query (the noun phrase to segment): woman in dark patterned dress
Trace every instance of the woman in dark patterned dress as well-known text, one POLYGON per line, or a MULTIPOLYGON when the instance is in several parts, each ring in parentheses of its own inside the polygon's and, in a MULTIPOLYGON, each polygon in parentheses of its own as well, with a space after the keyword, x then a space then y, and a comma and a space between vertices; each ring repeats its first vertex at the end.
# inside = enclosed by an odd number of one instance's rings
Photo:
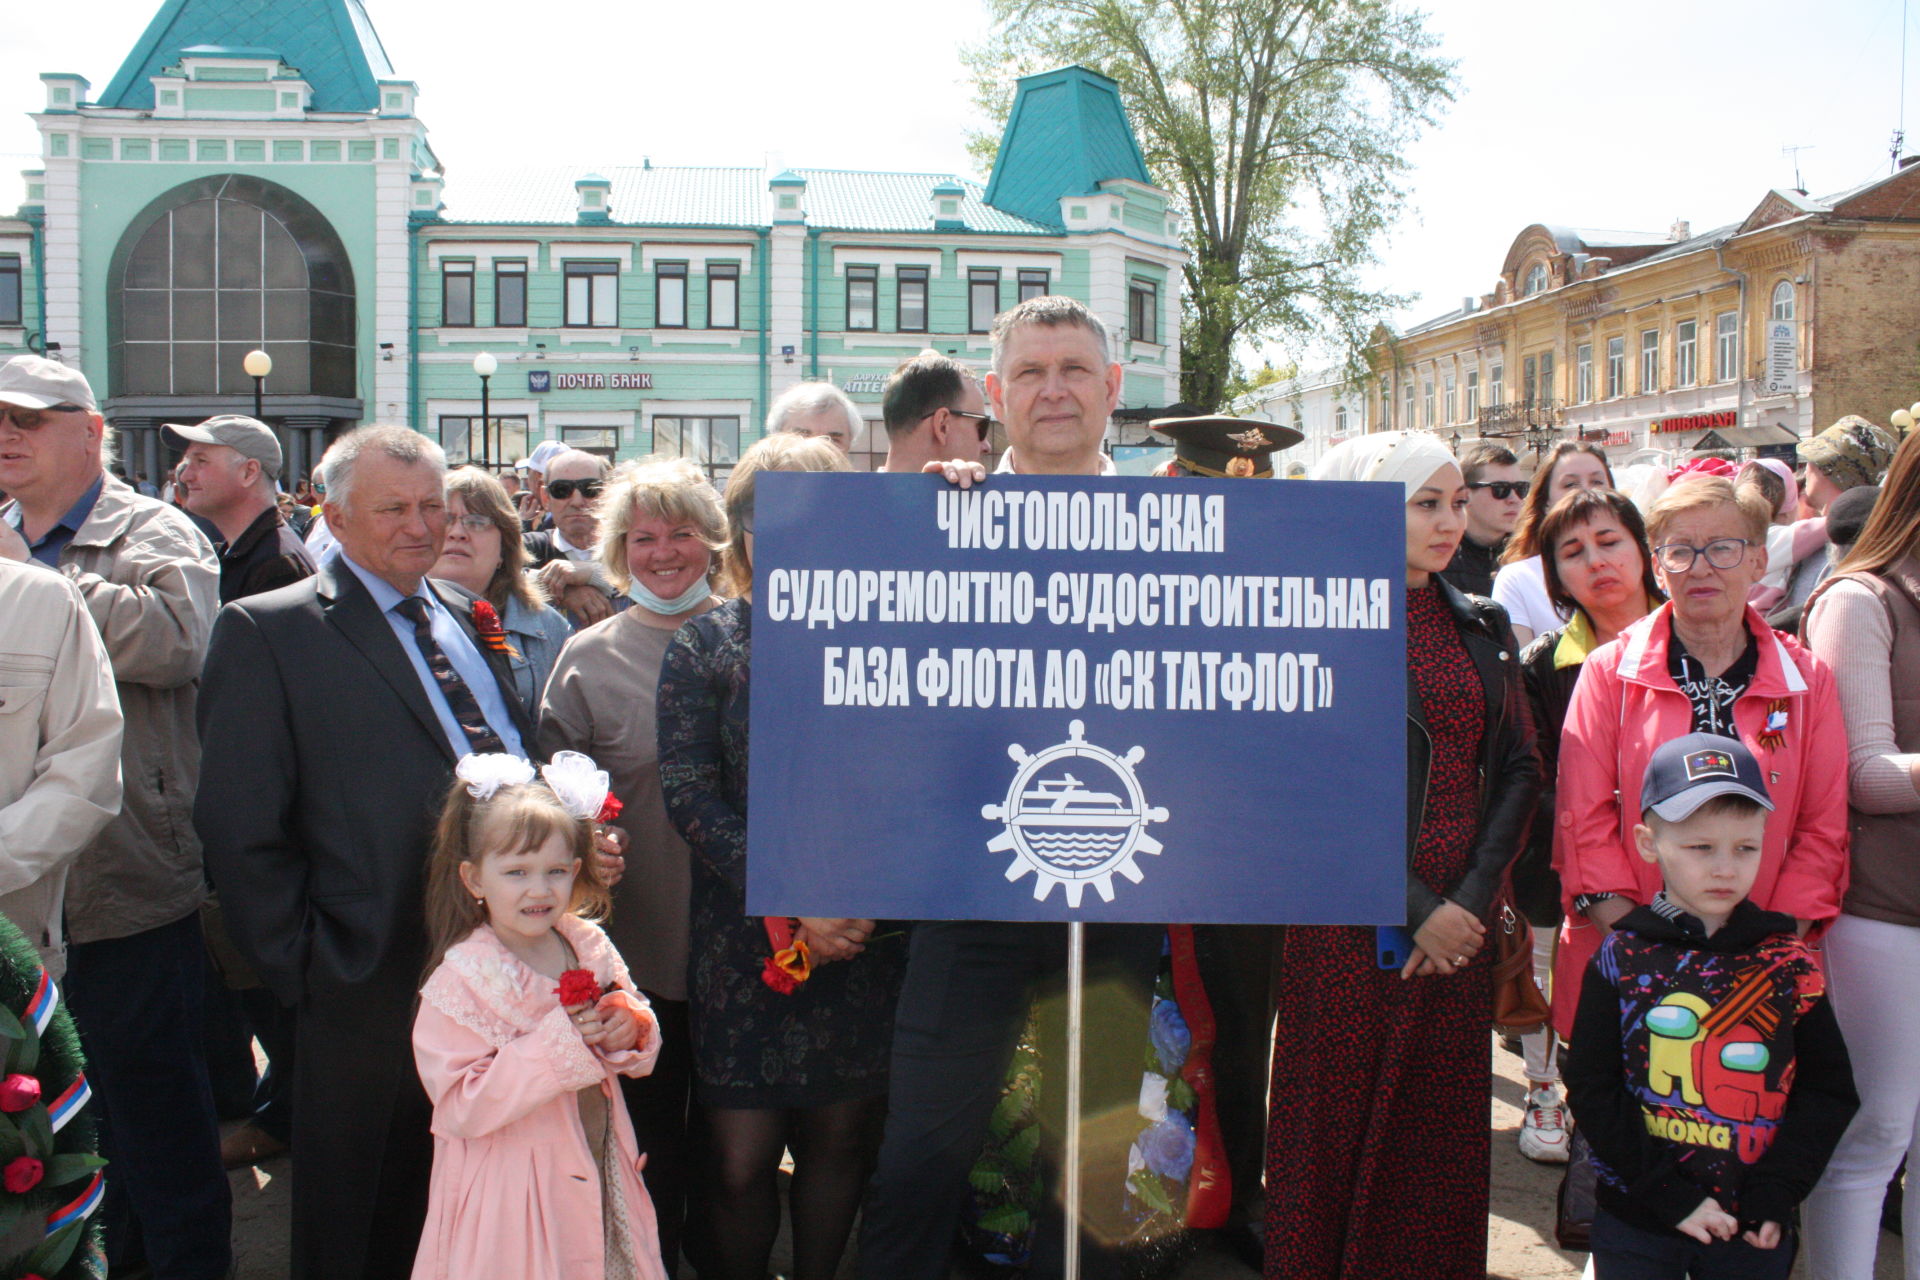
POLYGON ((1489 913, 1503 873, 1520 845, 1539 784, 1532 733, 1506 615, 1489 600, 1462 594, 1440 579, 1464 531, 1467 494, 1461 473, 1441 443, 1429 434, 1369 435, 1329 454, 1315 473, 1321 479, 1398 481, 1407 495, 1408 777, 1407 927, 1413 945, 1398 968, 1379 967, 1381 935, 1372 927, 1294 927, 1287 930, 1276 980, 1278 1015, 1268 1134, 1266 1276, 1293 1280, 1476 1280, 1484 1276, 1488 1205, 1491 960, 1489 913))
POLYGON ((676 633, 663 661, 657 700, 660 779, 668 815, 694 851, 688 988, 697 1100, 705 1110, 709 1137, 688 1212, 705 1220, 702 1280, 764 1280, 780 1219, 777 1174, 784 1150, 792 1150, 793 1280, 832 1280, 877 1149, 884 1112, 893 1015, 906 952, 900 937, 873 938, 873 920, 801 919, 796 934, 811 949, 812 975, 785 995, 766 985, 761 976, 772 949, 763 920, 745 913, 750 652, 752 616, 751 534, 754 475, 765 470, 847 470, 843 457, 827 441, 780 433, 750 448, 730 477, 726 498, 730 538, 724 567, 738 598, 688 622, 676 633))

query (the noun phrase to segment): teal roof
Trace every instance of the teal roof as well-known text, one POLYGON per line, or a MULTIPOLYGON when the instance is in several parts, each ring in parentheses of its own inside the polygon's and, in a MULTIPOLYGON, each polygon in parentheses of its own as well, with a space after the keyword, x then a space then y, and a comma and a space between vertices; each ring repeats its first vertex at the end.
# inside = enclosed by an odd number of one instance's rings
POLYGON ((1100 182, 1119 178, 1152 185, 1114 80, 1083 67, 1072 66, 1020 79, 985 197, 991 205, 1053 228, 1061 226, 1058 202, 1062 197, 1094 194, 1100 182))
MULTIPOLYGON (((1053 233, 1053 229, 986 205, 981 185, 950 174, 860 172, 802 168, 780 175, 806 182, 807 221, 812 226, 875 231, 933 231, 930 195, 937 184, 951 185, 963 192, 960 220, 968 230, 1022 234, 1053 233)), ((674 167, 617 166, 603 171, 611 185, 609 211, 612 223, 626 225, 711 225, 753 228, 766 226, 767 176, 758 168, 674 167)), ((576 166, 550 165, 487 169, 460 168, 448 177, 442 219, 452 222, 475 223, 574 224, 577 218, 576 166)))
POLYGON ((239 48, 276 54, 287 64, 299 70, 312 88, 311 110, 322 112, 374 111, 380 106, 376 79, 395 74, 360 0, 186 0, 166 0, 97 102, 99 106, 152 110, 154 103, 150 78, 178 62, 189 48, 208 46, 230 53, 239 48))

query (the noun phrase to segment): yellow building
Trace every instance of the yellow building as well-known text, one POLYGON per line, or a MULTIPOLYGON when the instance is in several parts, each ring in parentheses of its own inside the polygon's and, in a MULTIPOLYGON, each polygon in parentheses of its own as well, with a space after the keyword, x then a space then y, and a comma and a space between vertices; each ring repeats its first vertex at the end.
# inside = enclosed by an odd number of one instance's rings
POLYGON ((1892 175, 1822 200, 1794 191, 1771 190, 1743 220, 1696 236, 1680 221, 1666 235, 1530 225, 1514 239, 1492 292, 1397 336, 1382 328, 1369 355, 1376 376, 1367 411, 1369 430, 1426 428, 1447 436, 1502 435, 1538 447, 1577 435, 1603 444, 1616 461, 1646 447, 1680 452, 1721 446, 1782 451, 1848 412, 1880 421, 1920 389, 1920 169, 1911 158, 1892 175))

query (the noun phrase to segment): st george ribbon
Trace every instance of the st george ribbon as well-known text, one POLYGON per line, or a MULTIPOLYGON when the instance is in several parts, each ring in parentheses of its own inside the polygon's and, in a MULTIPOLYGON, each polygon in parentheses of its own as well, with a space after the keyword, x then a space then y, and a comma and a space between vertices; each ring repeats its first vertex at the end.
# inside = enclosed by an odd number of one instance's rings
POLYGON ((867 918, 1116 922, 1396 924, 1405 920, 1406 718, 1404 491, 1397 484, 996 476, 964 492, 933 476, 764 473, 756 479, 748 909, 755 914, 867 918))

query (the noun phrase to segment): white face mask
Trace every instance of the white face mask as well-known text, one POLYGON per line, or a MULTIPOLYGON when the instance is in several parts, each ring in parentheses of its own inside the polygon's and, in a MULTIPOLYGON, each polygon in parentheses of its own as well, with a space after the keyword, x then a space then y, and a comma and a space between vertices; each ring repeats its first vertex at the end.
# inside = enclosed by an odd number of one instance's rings
POLYGON ((639 583, 637 579, 630 582, 627 592, 628 597, 636 604, 656 613, 671 616, 688 612, 711 596, 711 587, 705 575, 699 578, 678 597, 671 600, 664 600, 639 583))

